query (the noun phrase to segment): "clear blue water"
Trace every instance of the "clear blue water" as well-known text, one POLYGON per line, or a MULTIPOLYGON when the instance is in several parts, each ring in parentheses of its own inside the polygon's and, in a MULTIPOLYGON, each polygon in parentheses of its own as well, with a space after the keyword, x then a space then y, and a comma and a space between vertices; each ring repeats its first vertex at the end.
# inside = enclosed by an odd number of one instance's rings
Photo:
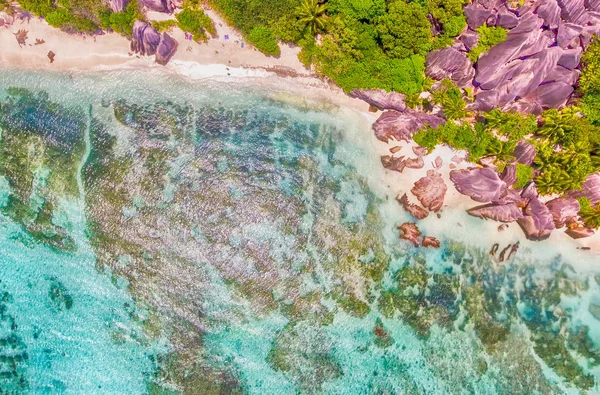
POLYGON ((568 245, 526 242, 517 233, 490 234, 487 224, 449 208, 419 224, 424 232, 442 239, 440 250, 418 250, 399 240, 396 226, 410 219, 393 199, 398 188, 379 163, 377 143, 362 116, 343 108, 297 107, 243 82, 197 82, 155 71, 59 74, 0 70, 0 78, 0 360, 0 389, 15 393, 244 393, 267 394, 306 393, 346 394, 395 393, 560 393, 597 392, 600 334, 600 294, 595 257, 568 245), (513 261, 497 263, 487 253, 495 241, 504 245, 520 241, 522 246, 513 261))

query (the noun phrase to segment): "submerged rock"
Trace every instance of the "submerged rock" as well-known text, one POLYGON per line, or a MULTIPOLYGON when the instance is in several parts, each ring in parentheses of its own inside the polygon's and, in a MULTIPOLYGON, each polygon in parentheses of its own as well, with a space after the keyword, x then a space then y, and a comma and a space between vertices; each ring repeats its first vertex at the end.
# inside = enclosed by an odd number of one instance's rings
POLYGON ((509 204, 499 205, 491 204, 475 207, 468 210, 468 214, 481 218, 490 219, 501 222, 508 223, 516 221, 524 216, 522 210, 518 207, 516 203, 507 203, 509 204))
POLYGON ((411 191, 418 199, 424 207, 432 211, 436 212, 440 210, 443 204, 446 191, 447 191, 447 187, 441 175, 435 171, 429 170, 426 176, 415 182, 415 183, 411 191))
POLYGON ((409 202, 408 197, 405 192, 401 197, 396 197, 396 199, 402 206, 405 210, 415 218, 420 220, 425 218, 429 215, 429 211, 416 204, 409 202))
POLYGON ((389 111, 384 112, 374 124, 373 127, 376 137, 380 140, 387 143, 390 139, 394 139, 398 141, 403 140, 408 142, 412 139, 412 135, 427 125, 430 125, 433 129, 445 123, 445 119, 437 115, 420 113, 412 110, 408 110, 404 112, 389 111))
POLYGON ((552 215, 556 229, 565 226, 569 222, 576 220, 578 216, 580 210, 580 206, 579 202, 575 199, 570 197, 566 198, 559 197, 548 202, 546 204, 552 215))
POLYGON ((450 172, 450 178, 458 192, 472 198, 473 200, 484 203, 499 200, 506 192, 507 187, 505 182, 500 179, 496 172, 488 168, 473 167, 463 170, 454 170, 450 172))
POLYGON ((397 228, 403 233, 400 236, 400 238, 412 242, 414 246, 419 246, 419 237, 422 235, 415 223, 404 223, 397 228))
POLYGON ((357 98, 381 110, 393 110, 403 112, 407 107, 405 103, 405 95, 395 92, 389 92, 380 89, 374 90, 363 90, 355 89, 350 94, 351 97, 357 98))
POLYGON ((422 240, 422 244, 420 244, 424 247, 428 247, 439 248, 440 246, 440 241, 436 238, 432 236, 424 236, 422 240))

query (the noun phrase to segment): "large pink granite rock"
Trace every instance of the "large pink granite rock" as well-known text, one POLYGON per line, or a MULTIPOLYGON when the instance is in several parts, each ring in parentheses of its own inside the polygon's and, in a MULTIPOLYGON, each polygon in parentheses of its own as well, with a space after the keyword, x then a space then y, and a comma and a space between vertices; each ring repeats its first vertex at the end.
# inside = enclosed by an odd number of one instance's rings
POLYGON ((438 80, 449 79, 456 83, 459 87, 470 87, 475 74, 475 70, 470 59, 463 53, 452 47, 448 47, 430 52, 427 56, 426 63, 426 74, 432 78, 438 80))
POLYGON ((513 164, 508 164, 503 171, 500 176, 501 180, 505 182, 507 186, 511 186, 516 183, 517 179, 516 172, 516 166, 513 164))
POLYGON ((588 176, 585 180, 580 191, 574 191, 569 194, 576 198, 584 196, 588 198, 592 205, 597 205, 600 201, 600 173, 595 173, 588 176))
POLYGON ((530 143, 525 140, 520 140, 512 154, 516 158, 519 163, 527 165, 531 165, 536 155, 536 150, 533 144, 530 143))
POLYGON ((570 49, 565 49, 562 54, 558 62, 557 63, 558 65, 570 70, 574 69, 579 66, 583 50, 580 46, 570 49))
POLYGON ((170 1, 166 0, 139 0, 141 1, 141 5, 149 10, 159 12, 167 13, 171 13, 173 10, 172 4, 170 1))
POLYGON ((566 198, 559 197, 548 202, 546 204, 554 220, 554 223, 557 229, 564 226, 569 222, 576 220, 578 216, 580 210, 580 206, 579 202, 575 199, 570 197, 566 198))
POLYGON ((494 170, 487 168, 470 167, 472 168, 461 170, 454 170, 450 172, 450 178, 459 193, 466 195, 479 202, 485 203, 500 200, 506 193, 507 187, 505 182, 502 181, 494 170))
POLYGON ((557 29, 560 23, 560 15, 561 11, 560 8, 555 0, 542 0, 537 2, 537 12, 538 16, 542 18, 544 22, 543 25, 547 28, 552 29, 557 29))
POLYGON ((178 42, 167 34, 168 33, 164 32, 162 34, 160 43, 157 49, 155 59, 156 63, 162 65, 166 65, 177 50, 178 46, 178 42))
POLYGON ((355 89, 350 93, 350 97, 354 97, 364 101, 369 104, 381 110, 393 110, 402 112, 407 109, 405 102, 405 95, 395 92, 389 92, 380 89, 374 90, 363 90, 355 89))
POLYGON ((518 223, 524 232, 527 238, 534 241, 547 239, 555 228, 553 216, 550 211, 543 202, 542 202, 537 198, 532 198, 525 209, 525 216, 517 220, 518 223))
POLYGON ((433 129, 445 123, 445 119, 437 115, 420 113, 412 110, 408 110, 404 112, 389 111, 384 112, 374 124, 373 127, 376 137, 382 141, 387 142, 391 139, 409 141, 412 139, 412 135, 429 124, 433 129))
POLYGON ((411 191, 417 198, 425 208, 435 212, 439 211, 443 205, 445 194, 447 190, 447 187, 441 175, 433 170, 429 170, 426 176, 416 181, 411 191))
POLYGON ((515 221, 523 217, 523 211, 514 203, 510 203, 502 205, 489 204, 472 208, 467 211, 470 215, 478 217, 507 223, 515 221))
POLYGON ((574 91, 574 87, 570 83, 559 81, 555 82, 552 82, 541 85, 532 91, 528 93, 525 99, 535 100, 543 109, 557 108, 565 104, 574 91))
POLYGON ((113 13, 123 12, 130 1, 131 0, 109 0, 109 5, 113 13))

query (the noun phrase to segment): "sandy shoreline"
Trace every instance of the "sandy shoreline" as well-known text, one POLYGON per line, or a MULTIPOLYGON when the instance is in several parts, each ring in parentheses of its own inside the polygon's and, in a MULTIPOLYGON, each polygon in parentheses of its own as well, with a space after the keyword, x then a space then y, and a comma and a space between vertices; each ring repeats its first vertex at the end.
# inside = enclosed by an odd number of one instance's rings
MULTIPOLYGON (((297 57, 299 49, 283 46, 281 57, 275 58, 266 56, 247 45, 242 46, 243 38, 222 21, 214 12, 206 11, 215 22, 218 37, 201 44, 186 40, 182 31, 175 27, 171 35, 180 43, 178 51, 166 67, 154 64, 154 57, 143 57, 129 53, 129 41, 115 33, 94 37, 67 34, 51 27, 38 19, 33 19, 28 23, 18 23, 8 28, 0 28, 0 68, 16 68, 36 70, 72 71, 102 71, 132 69, 161 69, 193 80, 209 79, 227 82, 243 81, 270 91, 274 99, 301 106, 335 107, 349 108, 361 114, 367 126, 373 123, 381 113, 369 112, 369 105, 360 100, 351 98, 340 89, 315 76, 301 64, 297 57), (14 35, 20 28, 28 31, 27 45, 20 48, 14 35), (55 61, 51 64, 47 56, 49 50, 56 54, 55 61), (35 45, 36 39, 43 39, 45 44, 35 45)), ((443 159, 444 165, 440 170, 449 188, 444 203, 444 208, 465 210, 478 204, 469 198, 460 194, 453 188, 448 176, 450 169, 451 158, 457 154, 446 147, 440 147, 424 158, 426 166, 422 169, 408 169, 402 174, 388 170, 390 195, 407 192, 411 201, 417 202, 416 198, 409 192, 414 182, 425 175, 426 171, 433 168, 432 163, 438 155, 443 159)), ((600 233, 587 239, 573 240, 561 230, 553 231, 550 239, 540 243, 563 244, 591 249, 585 253, 600 253, 600 233)), ((497 230, 501 223, 486 221, 485 228, 496 234, 488 236, 506 242, 513 240, 515 234, 523 235, 516 222, 501 233, 497 230)), ((376 141, 379 155, 390 155, 389 148, 400 144, 404 148, 394 156, 414 157, 411 144, 392 142, 388 144, 376 141)), ((419 222, 425 228, 440 228, 440 221, 429 218, 419 222)), ((468 162, 462 162, 457 168, 468 167, 468 162)), ((445 232, 451 229, 450 224, 444 224, 445 232)))

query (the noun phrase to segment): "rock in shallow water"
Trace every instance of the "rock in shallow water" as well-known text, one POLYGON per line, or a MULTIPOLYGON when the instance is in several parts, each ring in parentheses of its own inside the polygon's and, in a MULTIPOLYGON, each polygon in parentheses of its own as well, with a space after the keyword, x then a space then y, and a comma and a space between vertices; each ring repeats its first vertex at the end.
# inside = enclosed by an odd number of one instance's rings
POLYGON ((400 197, 396 197, 396 199, 402 206, 407 212, 417 219, 423 219, 427 217, 429 213, 427 210, 416 204, 411 203, 408 199, 406 192, 400 197))
POLYGON ((428 247, 439 248, 440 246, 440 241, 436 238, 432 236, 424 236, 421 245, 424 247, 428 247))
POLYGON ((419 237, 422 235, 415 223, 404 223, 397 228, 403 233, 400 236, 400 238, 412 242, 414 246, 419 246, 419 237))

